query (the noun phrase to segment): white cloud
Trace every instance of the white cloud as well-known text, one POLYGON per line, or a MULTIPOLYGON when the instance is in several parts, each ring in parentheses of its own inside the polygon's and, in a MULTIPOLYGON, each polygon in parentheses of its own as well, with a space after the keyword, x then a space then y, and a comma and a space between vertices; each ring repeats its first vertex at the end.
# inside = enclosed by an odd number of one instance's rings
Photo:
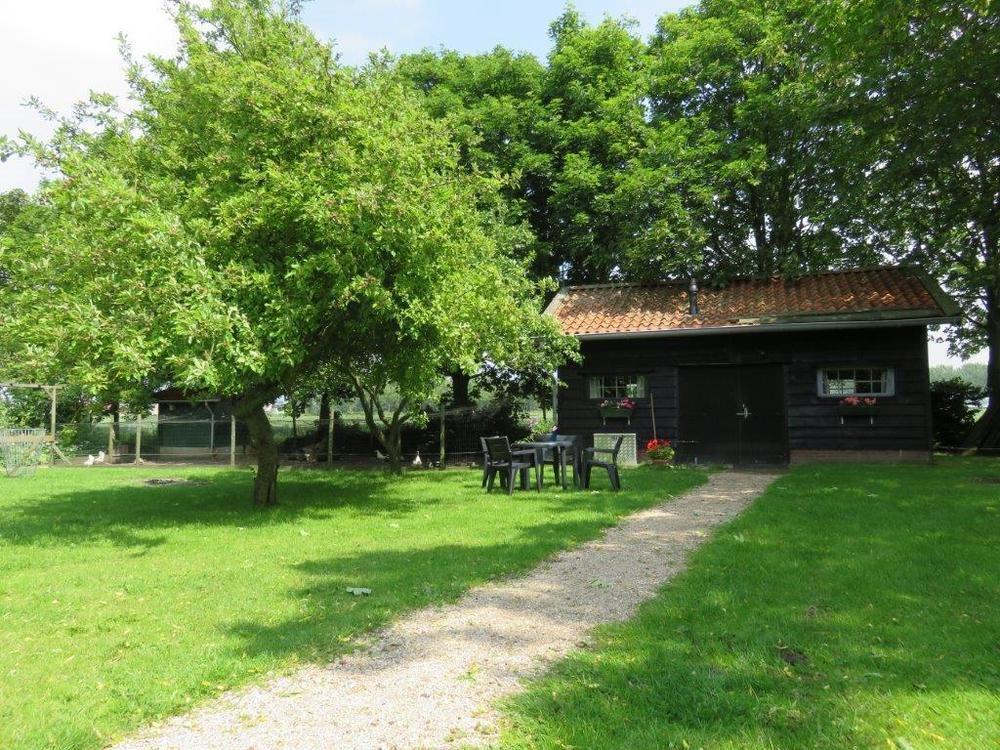
MULTIPOLYGON (((21 129, 40 135, 51 133, 50 125, 22 103, 31 96, 37 96, 46 106, 65 113, 77 102, 86 98, 91 90, 107 92, 123 97, 127 92, 116 36, 124 32, 136 55, 172 53, 176 45, 175 29, 160 0, 102 0, 87 2, 76 0, 45 0, 32 3, 5 3, 2 13, 2 41, 0 53, 0 132, 11 136, 21 129)), ((0 165, 0 191, 17 187, 33 190, 40 175, 33 165, 23 160, 12 160, 0 165)))

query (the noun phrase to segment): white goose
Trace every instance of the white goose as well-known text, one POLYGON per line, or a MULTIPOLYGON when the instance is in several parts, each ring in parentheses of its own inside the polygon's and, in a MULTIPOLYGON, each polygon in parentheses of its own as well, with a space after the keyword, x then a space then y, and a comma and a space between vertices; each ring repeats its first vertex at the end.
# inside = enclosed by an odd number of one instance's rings
POLYGON ((415 457, 412 462, 412 466, 417 468, 421 467, 423 463, 418 450, 415 457))

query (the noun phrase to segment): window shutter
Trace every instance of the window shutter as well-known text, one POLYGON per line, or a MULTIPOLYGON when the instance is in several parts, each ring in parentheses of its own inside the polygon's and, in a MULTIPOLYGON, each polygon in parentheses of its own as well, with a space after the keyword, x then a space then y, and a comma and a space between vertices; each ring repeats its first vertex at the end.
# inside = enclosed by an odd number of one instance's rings
POLYGON ((588 379, 589 399, 599 399, 601 396, 601 379, 597 376, 592 376, 588 379))
POLYGON ((817 391, 818 395, 829 395, 830 392, 829 387, 828 370, 817 370, 817 391))
POLYGON ((647 376, 641 375, 636 378, 636 398, 646 398, 648 393, 647 380, 647 376))

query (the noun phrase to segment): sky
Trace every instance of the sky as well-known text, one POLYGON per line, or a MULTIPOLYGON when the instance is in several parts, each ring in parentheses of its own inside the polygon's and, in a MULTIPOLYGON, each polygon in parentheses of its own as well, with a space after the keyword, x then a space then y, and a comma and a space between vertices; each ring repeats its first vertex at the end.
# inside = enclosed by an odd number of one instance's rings
MULTIPOLYGON (((48 107, 64 113, 93 90, 124 96, 126 92, 116 36, 123 32, 137 55, 171 53, 176 47, 176 34, 160 0, 0 0, 0 133, 12 135, 21 129, 43 137, 51 131, 47 122, 22 103, 35 95, 48 107)), ((322 39, 334 40, 343 61, 352 65, 366 61, 368 54, 385 48, 396 54, 428 48, 446 48, 466 52, 482 52, 499 45, 544 57, 549 49, 548 26, 565 8, 564 0, 509 0, 502 2, 447 0, 313 0, 304 5, 304 19, 322 39)), ((574 5, 589 21, 596 22, 607 16, 632 18, 644 36, 653 32, 658 16, 690 4, 688 0, 575 0, 574 5)), ((0 164, 0 191, 18 187, 31 191, 37 184, 41 173, 31 164, 18 158, 0 164)), ((946 345, 930 342, 931 363, 958 363, 947 356, 946 345)), ((985 361, 985 352, 974 359, 985 361)))
MULTIPOLYGON (((32 95, 57 112, 66 112, 93 89, 123 97, 126 92, 116 36, 123 32, 136 54, 170 54, 176 47, 176 34, 161 0, 0 0, 0 133, 12 134, 21 128, 41 136, 51 132, 47 122, 22 103, 32 95)), ((344 63, 364 63, 370 53, 386 48, 395 54, 440 47, 478 53, 502 45, 544 57, 549 48, 548 26, 566 8, 563 0, 509 0, 502 2, 447 0, 313 0, 304 4, 304 19, 322 39, 334 41, 344 63)), ((658 16, 689 4, 688 0, 576 0, 575 6, 592 22, 607 16, 634 18, 643 36, 653 32, 658 16)), ((38 184, 39 172, 24 160, 13 159, 0 165, 0 191, 18 187, 31 190, 38 184)))

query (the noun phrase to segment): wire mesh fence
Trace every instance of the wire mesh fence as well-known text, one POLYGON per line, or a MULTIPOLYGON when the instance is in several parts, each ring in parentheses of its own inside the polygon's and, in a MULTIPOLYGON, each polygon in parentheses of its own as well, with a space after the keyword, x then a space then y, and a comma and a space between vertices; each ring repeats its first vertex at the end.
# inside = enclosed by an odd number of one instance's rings
POLYGON ((46 434, 44 429, 21 428, 2 428, 0 432, 0 467, 6 475, 12 477, 33 475, 38 464, 46 441, 46 434))
MULTIPOLYGON (((140 417, 123 415, 118 418, 79 423, 61 423, 57 425, 57 444, 72 463, 126 464, 151 462, 166 463, 170 462, 235 464, 254 463, 257 457, 245 422, 230 416, 189 418, 185 414, 162 413, 140 417)), ((401 442, 404 461, 413 461, 418 453, 426 464, 442 461, 456 463, 477 461, 481 453, 480 436, 504 434, 518 440, 529 432, 524 419, 507 408, 492 406, 451 409, 444 413, 428 411, 421 423, 406 423, 402 429, 401 442)), ((293 419, 283 414, 270 414, 273 434, 283 462, 325 463, 331 455, 334 461, 358 464, 377 464, 385 450, 360 414, 337 412, 331 431, 328 420, 321 420, 315 415, 306 415, 293 419)))

